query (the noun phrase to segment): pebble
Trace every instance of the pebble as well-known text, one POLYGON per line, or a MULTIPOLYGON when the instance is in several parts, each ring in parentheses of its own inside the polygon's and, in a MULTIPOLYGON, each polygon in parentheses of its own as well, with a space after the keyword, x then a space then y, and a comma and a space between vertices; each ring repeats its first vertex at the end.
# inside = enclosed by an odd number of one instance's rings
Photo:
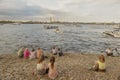
MULTIPOLYGON (((120 63, 118 62, 120 58, 116 57, 118 58, 113 57, 115 58, 106 58, 107 63, 109 64, 107 64, 109 71, 108 70, 109 74, 108 73, 104 73, 92 72, 89 71, 85 68, 89 66, 89 63, 93 63, 94 60, 97 59, 98 56, 96 54, 95 56, 89 55, 91 56, 87 55, 82 56, 82 55, 75 54, 75 57, 74 54, 68 54, 62 57, 57 57, 56 61, 58 65, 57 66, 58 72, 59 70, 59 75, 56 80, 92 80, 96 77, 98 78, 95 80, 116 80, 116 79, 119 75, 117 74, 120 74, 120 68, 119 70, 120 63), (115 63, 115 65, 110 64, 112 63, 115 63), (111 70, 113 68, 116 70, 111 70), (63 60, 64 58, 64 62, 63 60)), ((31 80, 37 79, 37 77, 36 75, 34 79, 33 78, 31 75, 31 69, 36 69, 36 60, 31 61, 29 60, 17 59, 16 56, 7 56, 9 57, 1 59, 5 61, 0 61, 0 64, 4 64, 5 65, 0 65, 0 72, 3 74, 0 74, 0 79, 3 80, 31 80), (9 62, 11 64, 8 64, 9 62), (14 64, 13 62, 14 59, 14 64), (12 59, 10 58, 12 57, 12 59), (8 63, 6 63, 7 61, 8 63)), ((47 76, 45 76, 40 80, 48 80, 47 76)), ((48 61, 49 57, 47 60, 48 63, 49 59, 48 61)))

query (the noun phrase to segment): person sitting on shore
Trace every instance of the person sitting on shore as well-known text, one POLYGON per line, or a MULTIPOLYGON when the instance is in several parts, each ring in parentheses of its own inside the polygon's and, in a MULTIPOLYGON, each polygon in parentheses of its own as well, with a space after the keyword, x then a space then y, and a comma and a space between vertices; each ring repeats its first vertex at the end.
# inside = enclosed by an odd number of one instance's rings
POLYGON ((58 48, 55 46, 52 48, 52 53, 53 55, 57 55, 58 48))
POLYGON ((32 51, 31 50, 29 58, 31 59, 35 59, 36 57, 36 52, 33 48, 32 51))
POLYGON ((37 52, 37 56, 38 60, 41 56, 44 56, 42 49, 38 48, 37 52))
POLYGON ((120 54, 117 48, 115 48, 115 52, 116 51, 119 56, 120 54))
POLYGON ((49 71, 47 71, 48 69, 46 63, 44 59, 45 59, 44 56, 40 56, 42 57, 38 58, 37 69, 37 74, 39 78, 40 76, 45 74, 49 71))
POLYGON ((24 49, 26 48, 22 47, 20 50, 19 49, 17 53, 19 58, 23 58, 24 53, 24 49))
POLYGON ((29 58, 30 52, 28 48, 27 47, 24 51, 24 57, 25 59, 29 58))
POLYGON ((50 59, 50 63, 48 65, 49 70, 48 75, 50 79, 55 79, 58 75, 58 73, 56 69, 55 61, 55 57, 52 56, 50 59))
POLYGON ((106 52, 107 56, 113 56, 113 50, 111 48, 107 48, 109 49, 106 49, 106 52))
POLYGON ((57 53, 59 56, 63 56, 63 53, 61 49, 59 47, 57 53))
POLYGON ((99 60, 96 61, 94 66, 93 67, 94 72, 95 71, 99 71, 104 72, 106 71, 106 65, 104 55, 99 55, 99 60))

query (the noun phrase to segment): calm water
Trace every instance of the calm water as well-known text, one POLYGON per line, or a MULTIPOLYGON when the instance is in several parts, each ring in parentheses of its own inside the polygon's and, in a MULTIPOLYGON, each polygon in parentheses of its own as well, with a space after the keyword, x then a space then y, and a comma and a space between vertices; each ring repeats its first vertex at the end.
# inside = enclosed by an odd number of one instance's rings
POLYGON ((56 33, 52 30, 54 29, 48 29, 50 30, 44 29, 44 28, 42 24, 25 24, 17 25, 7 24, 3 24, 5 25, 0 25, 0 53, 13 53, 17 50, 22 46, 26 46, 29 48, 35 48, 40 47, 45 50, 48 51, 50 50, 53 45, 57 45, 61 47, 63 50, 64 51, 68 52, 72 51, 74 52, 83 51, 90 52, 94 52, 101 53, 99 52, 106 50, 104 49, 110 46, 111 47, 116 47, 120 48, 120 39, 116 38, 109 37, 102 34, 102 32, 106 31, 107 30, 112 30, 113 26, 97 25, 83 25, 81 24, 82 27, 78 27, 66 25, 58 25, 61 32, 60 33, 56 33))

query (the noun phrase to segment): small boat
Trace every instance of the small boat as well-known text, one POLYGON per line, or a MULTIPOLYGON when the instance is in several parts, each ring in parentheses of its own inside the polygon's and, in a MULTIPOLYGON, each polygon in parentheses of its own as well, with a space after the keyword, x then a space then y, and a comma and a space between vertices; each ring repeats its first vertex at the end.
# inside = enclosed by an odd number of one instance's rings
POLYGON ((106 31, 102 33, 104 33, 104 34, 112 36, 116 38, 120 38, 120 31, 106 31))
POLYGON ((114 29, 120 29, 120 25, 116 25, 115 27, 114 25, 114 29))
POLYGON ((59 27, 57 26, 56 26, 44 25, 44 28, 47 29, 57 29, 59 27))
POLYGON ((59 28, 58 28, 53 31, 59 33, 60 32, 59 28))
POLYGON ((21 23, 20 22, 17 22, 13 23, 13 25, 21 25, 21 23))

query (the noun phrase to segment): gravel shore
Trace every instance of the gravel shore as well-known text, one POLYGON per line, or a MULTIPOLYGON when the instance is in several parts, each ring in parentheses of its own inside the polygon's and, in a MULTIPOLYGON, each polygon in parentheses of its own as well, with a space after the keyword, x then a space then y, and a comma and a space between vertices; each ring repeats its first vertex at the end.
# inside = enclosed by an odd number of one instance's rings
MULTIPOLYGON (((105 73, 101 72, 96 72, 89 70, 89 66, 90 68, 98 58, 98 54, 90 54, 72 53, 65 53, 64 56, 60 57, 58 56, 54 56, 56 57, 57 69, 59 73, 58 77, 54 80, 120 80, 119 78, 120 74, 120 57, 109 57, 105 56, 106 62, 107 71, 105 73)), ((19 58, 18 59, 17 54, 1 54, 0 57, 0 80, 37 80, 37 77, 35 73, 34 75, 32 74, 33 70, 35 72, 36 70, 37 59, 32 60, 28 59, 19 58)), ((48 64, 51 55, 49 54, 51 53, 45 53, 46 57, 47 56, 49 57, 45 59, 48 64)), ((42 80, 49 80, 47 73, 46 75, 42 76, 41 79, 42 80)))

